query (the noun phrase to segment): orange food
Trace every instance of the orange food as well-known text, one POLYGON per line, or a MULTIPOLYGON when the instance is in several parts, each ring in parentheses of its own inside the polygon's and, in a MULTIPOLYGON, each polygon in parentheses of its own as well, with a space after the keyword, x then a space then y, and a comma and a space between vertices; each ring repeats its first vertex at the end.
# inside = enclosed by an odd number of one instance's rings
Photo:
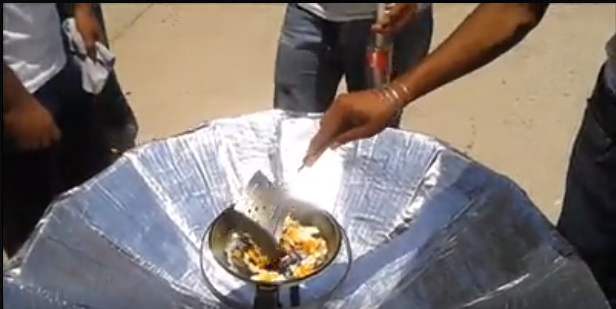
POLYGON ((303 226, 297 221, 290 217, 286 217, 284 225, 284 229, 281 236, 280 245, 281 250, 286 254, 281 260, 274 263, 267 258, 250 238, 245 235, 235 235, 234 239, 243 241, 243 243, 231 249, 230 257, 232 262, 248 268, 254 274, 252 279, 261 282, 270 282, 283 281, 289 279, 298 279, 306 277, 314 273, 323 262, 327 253, 327 242, 319 235, 319 231, 316 227, 308 226, 303 226))

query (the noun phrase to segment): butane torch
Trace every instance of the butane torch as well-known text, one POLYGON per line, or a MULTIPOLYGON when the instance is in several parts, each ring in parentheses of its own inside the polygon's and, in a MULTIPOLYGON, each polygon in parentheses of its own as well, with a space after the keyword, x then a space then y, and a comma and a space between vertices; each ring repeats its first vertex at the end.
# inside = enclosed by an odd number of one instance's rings
MULTIPOLYGON (((369 47, 367 53, 367 61, 370 81, 373 87, 374 88, 378 88, 388 83, 391 79, 392 67, 392 44, 391 37, 382 34, 376 33, 373 38, 372 43, 369 47)), ((385 3, 377 3, 377 21, 385 17, 388 11, 388 5, 385 3)))

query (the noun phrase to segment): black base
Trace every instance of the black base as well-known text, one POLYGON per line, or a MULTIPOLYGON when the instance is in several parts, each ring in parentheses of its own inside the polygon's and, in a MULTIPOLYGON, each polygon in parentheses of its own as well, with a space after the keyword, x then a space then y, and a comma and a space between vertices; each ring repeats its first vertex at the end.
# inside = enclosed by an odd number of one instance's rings
MULTIPOLYGON (((280 295, 278 287, 270 286, 256 286, 256 292, 255 299, 253 305, 253 309, 269 309, 282 308, 282 304, 280 302, 280 295)), ((298 286, 294 286, 290 288, 290 295, 291 307, 299 307, 301 303, 300 291, 298 286)))

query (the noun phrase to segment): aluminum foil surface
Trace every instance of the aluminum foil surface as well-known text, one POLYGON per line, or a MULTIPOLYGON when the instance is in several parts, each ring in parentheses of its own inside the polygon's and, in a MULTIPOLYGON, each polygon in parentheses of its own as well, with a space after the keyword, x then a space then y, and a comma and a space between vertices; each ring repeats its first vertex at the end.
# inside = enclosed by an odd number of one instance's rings
MULTIPOLYGON (((506 308, 513 309, 562 308, 608 309, 607 305, 587 268, 575 255, 519 187, 507 178, 492 171, 431 137, 391 129, 371 139, 353 143, 326 154, 313 168, 302 173, 297 171, 308 142, 318 125, 318 118, 269 111, 233 119, 217 120, 182 135, 149 143, 127 154, 101 175, 61 197, 52 206, 34 236, 3 277, 3 308, 32 309, 203 309, 230 308, 220 302, 219 293, 238 301, 250 301, 252 288, 232 279, 215 265, 206 263, 205 267, 218 292, 214 293, 205 281, 200 268, 201 240, 210 222, 226 207, 240 196, 242 187, 257 170, 271 173, 270 152, 279 150, 282 180, 290 193, 330 212, 340 221, 349 236, 353 257, 349 275, 340 288, 324 302, 313 307, 333 309, 392 309, 506 308)), ((337 264, 303 288, 306 295, 317 294, 345 267, 343 258, 337 264)))

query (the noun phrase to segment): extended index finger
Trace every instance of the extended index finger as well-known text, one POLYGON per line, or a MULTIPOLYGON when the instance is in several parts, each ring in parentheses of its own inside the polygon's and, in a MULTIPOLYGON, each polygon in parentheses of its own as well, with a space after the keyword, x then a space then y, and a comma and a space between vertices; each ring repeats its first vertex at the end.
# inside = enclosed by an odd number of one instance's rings
POLYGON ((335 110, 332 110, 325 113, 321 121, 321 124, 317 132, 310 141, 308 149, 303 161, 304 166, 312 166, 327 149, 331 146, 340 130, 341 122, 335 110))

